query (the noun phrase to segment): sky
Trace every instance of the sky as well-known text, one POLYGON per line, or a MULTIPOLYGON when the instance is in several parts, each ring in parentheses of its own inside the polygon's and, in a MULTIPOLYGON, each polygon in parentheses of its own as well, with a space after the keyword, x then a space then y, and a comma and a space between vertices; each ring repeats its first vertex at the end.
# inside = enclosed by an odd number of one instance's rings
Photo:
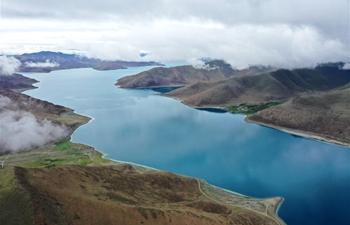
POLYGON ((142 61, 148 60, 163 61, 187 61, 194 58, 209 57, 223 59, 237 69, 258 64, 289 68, 314 66, 318 63, 343 61, 349 63, 349 13, 350 9, 348 0, 210 0, 123 0, 62 0, 58 1, 40 0, 1 0, 0 45, 0 54, 17 54, 47 50, 51 51, 72 52, 105 59, 116 59, 142 61), (140 53, 147 53, 147 57, 140 57, 140 53))

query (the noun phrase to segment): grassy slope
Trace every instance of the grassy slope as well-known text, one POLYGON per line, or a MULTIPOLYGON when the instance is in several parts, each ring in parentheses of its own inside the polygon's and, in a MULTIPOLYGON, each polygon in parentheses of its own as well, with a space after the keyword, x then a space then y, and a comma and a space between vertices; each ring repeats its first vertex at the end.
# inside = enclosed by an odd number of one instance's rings
POLYGON ((35 224, 150 224, 154 225, 161 224, 229 224, 233 221, 237 224, 278 224, 275 219, 265 214, 266 207, 272 207, 271 201, 266 200, 252 199, 235 195, 223 194, 219 196, 218 192, 203 182, 201 184, 206 193, 210 193, 219 200, 214 201, 201 192, 196 179, 179 176, 168 172, 156 171, 138 172, 133 166, 125 164, 110 166, 69 166, 41 169, 32 169, 16 167, 15 171, 18 182, 29 194, 34 214, 35 224), (223 195, 229 204, 222 202, 223 195))
POLYGON ((227 110, 227 111, 235 113, 248 115, 253 114, 261 110, 272 107, 278 105, 282 104, 286 101, 280 101, 276 102, 272 102, 257 104, 248 104, 244 103, 239 105, 231 105, 224 108, 227 110))
POLYGON ((15 225, 30 225, 34 224, 33 218, 32 207, 30 203, 30 195, 23 189, 19 186, 17 180, 15 179, 14 172, 13 168, 7 168, 0 171, 0 224, 15 225))

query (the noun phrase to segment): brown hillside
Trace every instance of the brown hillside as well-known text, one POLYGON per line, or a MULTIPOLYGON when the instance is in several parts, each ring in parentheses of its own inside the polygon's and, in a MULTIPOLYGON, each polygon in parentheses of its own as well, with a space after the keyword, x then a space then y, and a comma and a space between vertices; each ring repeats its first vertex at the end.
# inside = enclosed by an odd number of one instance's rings
POLYGON ((209 82, 199 82, 173 91, 165 94, 167 96, 174 97, 181 100, 185 104, 197 107, 223 106, 230 105, 237 105, 243 103, 248 103, 252 104, 279 100, 292 98, 302 94, 319 92, 320 91, 327 91, 344 85, 350 82, 350 76, 348 71, 339 70, 337 66, 331 67, 324 66, 313 69, 307 69, 285 70, 283 69, 267 73, 248 76, 236 76, 225 80, 209 82))
POLYGON ((206 63, 208 69, 196 69, 189 65, 185 66, 181 66, 169 68, 164 68, 158 67, 135 75, 124 77, 118 80, 117 85, 123 88, 134 88, 151 87, 174 86, 181 86, 195 83, 201 81, 212 81, 223 80, 227 78, 231 77, 235 75, 249 75, 267 71, 274 70, 269 67, 263 67, 253 66, 247 69, 241 70, 232 69, 230 65, 222 61, 218 60, 206 63))
MULTIPOLYGON (((153 225, 162 224, 189 224, 193 225, 220 224, 278 224, 275 219, 254 211, 213 201, 201 193, 196 179, 179 176, 168 172, 152 171, 140 173, 131 165, 122 164, 115 166, 92 166, 88 167, 78 166, 66 166, 55 168, 41 169, 15 168, 15 175, 21 188, 29 194, 35 224, 56 224, 97 224, 101 225, 106 224, 148 224, 153 225)), ((246 205, 250 200, 246 198, 242 198, 246 205)))
POLYGON ((330 92, 297 97, 281 105, 276 106, 260 111, 256 114, 246 118, 246 121, 279 128, 286 128, 287 130, 302 131, 306 132, 312 135, 316 135, 322 139, 329 139, 334 140, 349 146, 350 140, 350 85, 348 85, 343 88, 330 92))

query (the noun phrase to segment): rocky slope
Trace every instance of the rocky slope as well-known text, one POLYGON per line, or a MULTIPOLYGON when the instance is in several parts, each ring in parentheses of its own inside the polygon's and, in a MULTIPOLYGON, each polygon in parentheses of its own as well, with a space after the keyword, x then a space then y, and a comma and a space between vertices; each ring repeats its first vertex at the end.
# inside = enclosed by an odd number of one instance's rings
POLYGON ((300 135, 309 136, 321 140, 332 142, 350 147, 350 85, 347 85, 337 90, 334 90, 329 92, 310 95, 302 95, 290 100, 283 104, 266 109, 259 112, 246 118, 246 121, 274 127, 296 133, 300 135))
POLYGON ((181 66, 169 68, 154 68, 148 71, 142 72, 138 74, 121 78, 117 81, 116 85, 125 88, 138 88, 151 87, 174 86, 181 86, 195 83, 201 81, 212 81, 223 80, 236 75, 249 75, 263 72, 273 70, 273 68, 265 67, 253 66, 247 69, 242 70, 238 70, 234 69, 228 64, 222 61, 216 60, 215 61, 207 62, 203 69, 196 69, 190 65, 186 66, 181 66))
POLYGON ((237 105, 243 103, 255 104, 292 98, 302 94, 319 92, 320 91, 327 91, 344 85, 350 82, 350 73, 346 70, 339 70, 339 64, 333 64, 329 65, 323 65, 319 66, 314 69, 299 69, 289 70, 281 69, 276 71, 248 76, 235 76, 231 78, 214 82, 200 82, 175 90, 164 95, 179 99, 185 104, 196 107, 224 106, 231 105, 237 105))

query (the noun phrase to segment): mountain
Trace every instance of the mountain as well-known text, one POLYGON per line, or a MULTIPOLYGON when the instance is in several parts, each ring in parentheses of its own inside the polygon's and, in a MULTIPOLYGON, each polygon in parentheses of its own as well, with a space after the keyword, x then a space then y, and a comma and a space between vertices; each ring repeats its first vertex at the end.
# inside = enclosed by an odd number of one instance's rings
POLYGON ((274 70, 270 67, 252 66, 250 68, 242 70, 238 70, 234 69, 228 64, 223 61, 219 60, 216 60, 205 63, 202 69, 197 69, 189 65, 185 66, 181 66, 169 68, 155 68, 135 75, 129 76, 124 77, 118 80, 116 84, 117 85, 123 88, 136 88, 153 87, 176 86, 182 86, 195 83, 201 81, 212 81, 223 80, 236 75, 249 75, 274 70))
POLYGON ((165 94, 167 96, 179 99, 185 104, 196 107, 202 107, 238 105, 244 103, 256 104, 274 101, 285 100, 303 94, 309 94, 322 91, 326 91, 337 88, 350 82, 350 74, 348 70, 339 70, 340 63, 326 64, 317 66, 315 69, 295 69, 291 70, 281 69, 275 71, 247 76, 247 75, 234 76, 224 80, 209 82, 199 82, 173 91, 165 94))
POLYGON ((318 93, 310 95, 302 95, 292 99, 283 104, 260 111, 253 115, 246 117, 245 121, 285 130, 291 133, 300 134, 302 130, 302 136, 308 136, 316 139, 328 141, 350 147, 350 84, 345 86, 338 89, 323 93, 318 93))
POLYGON ((19 70, 21 72, 48 72, 56 70, 68 69, 77 68, 92 68, 98 70, 107 70, 124 69, 128 67, 143 66, 162 66, 162 64, 153 61, 147 62, 139 62, 116 60, 112 61, 86 57, 74 54, 66 54, 59 52, 41 51, 43 52, 31 53, 27 53, 20 55, 13 56, 18 59, 22 64, 19 70))

